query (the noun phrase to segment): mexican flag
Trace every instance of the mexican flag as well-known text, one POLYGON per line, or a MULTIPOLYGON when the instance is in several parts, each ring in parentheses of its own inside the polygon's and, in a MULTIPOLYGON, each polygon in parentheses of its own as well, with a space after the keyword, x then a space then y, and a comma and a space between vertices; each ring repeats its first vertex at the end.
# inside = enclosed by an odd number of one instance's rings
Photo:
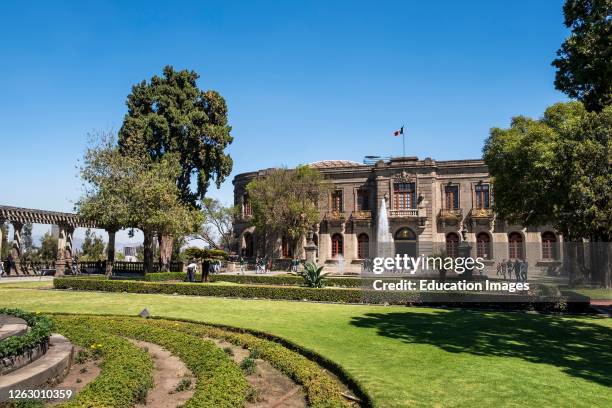
POLYGON ((404 134, 404 128, 403 126, 399 129, 394 131, 393 134, 395 136, 399 136, 404 134))

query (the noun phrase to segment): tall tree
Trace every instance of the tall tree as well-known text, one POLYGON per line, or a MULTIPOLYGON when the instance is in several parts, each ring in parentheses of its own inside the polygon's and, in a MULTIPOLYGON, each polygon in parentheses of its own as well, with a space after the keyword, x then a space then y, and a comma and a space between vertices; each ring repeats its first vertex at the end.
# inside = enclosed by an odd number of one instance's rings
POLYGON ((58 243, 58 239, 48 232, 47 232, 40 238, 41 245, 39 253, 40 255, 40 259, 46 262, 51 262, 57 260, 58 243))
POLYGON ((222 205, 218 200, 210 198, 204 198, 201 204, 204 221, 197 236, 205 242, 211 249, 221 249, 228 252, 234 247, 236 240, 233 233, 233 222, 238 210, 234 207, 227 207, 222 205))
POLYGON ((24 223, 21 232, 21 246, 20 250, 22 255, 22 260, 27 261, 33 261, 35 256, 35 249, 33 244, 32 229, 32 223, 24 223))
POLYGON ((320 172, 307 166, 299 166, 295 169, 278 169, 270 170, 266 175, 252 181, 247 185, 247 189, 253 215, 251 221, 259 232, 259 236, 263 238, 263 251, 269 251, 269 238, 275 239, 279 236, 284 236, 292 243, 294 256, 298 256, 300 243, 307 231, 319 222, 318 202, 326 187, 320 172))
POLYGON ((555 83, 556 88, 571 97, 582 101, 588 111, 600 111, 612 102, 612 0, 566 0, 563 9, 565 18, 564 23, 572 31, 570 35, 561 46, 557 53, 557 57, 551 64, 557 68, 555 83))
POLYGON ((139 171, 133 181, 133 188, 134 194, 131 201, 132 209, 131 209, 133 224, 143 231, 144 237, 144 258, 145 272, 150 272, 152 268, 154 252, 153 240, 155 236, 178 236, 192 233, 196 231, 202 220, 200 212, 196 209, 181 202, 179 198, 179 192, 175 182, 176 176, 180 170, 178 156, 170 154, 149 164, 144 171, 139 171))
POLYGON ((101 236, 97 235, 88 228, 85 233, 85 237, 81 249, 82 253, 81 260, 84 261, 95 261, 104 260, 106 257, 104 252, 105 248, 104 242, 101 236))
POLYGON ((135 155, 124 157, 117 148, 116 139, 112 133, 99 132, 89 135, 90 145, 83 157, 80 173, 84 193, 74 207, 82 218, 95 221, 99 227, 106 229, 109 234, 109 240, 107 248, 107 274, 111 274, 115 253, 115 233, 122 228, 132 227, 131 200, 134 193, 132 189, 133 180, 137 173, 143 170, 148 157, 139 158, 135 155))
POLYGON ((101 147, 88 150, 81 173, 85 186, 85 195, 76 203, 79 214, 85 218, 95 220, 103 226, 110 225, 118 228, 125 227, 140 228, 144 234, 144 250, 145 272, 150 272, 152 268, 154 251, 153 241, 156 236, 188 234, 196 231, 201 219, 199 211, 180 201, 180 194, 175 180, 181 170, 177 154, 166 154, 162 158, 152 159, 148 156, 129 155, 124 157, 113 143, 106 141, 101 147))
MULTIPOLYGON (((607 107, 600 113, 587 113, 580 102, 559 103, 547 109, 541 119, 536 120, 524 117, 514 117, 509 129, 493 128, 484 148, 484 158, 494 182, 495 208, 500 217, 526 226, 551 224, 562 233, 566 242, 586 238, 596 242, 609 242, 612 235, 612 174, 609 158, 612 145, 612 107, 607 107)), ((599 254, 603 267, 595 269, 593 278, 605 286, 610 286, 610 264, 604 259, 611 259, 608 244, 607 253, 599 254)), ((571 280, 575 278, 573 247, 569 246, 571 280)))
MULTIPOLYGON (((199 76, 196 72, 186 70, 176 71, 170 66, 165 66, 162 77, 155 76, 148 82, 144 81, 134 86, 127 100, 128 110, 119 134, 119 143, 122 153, 128 155, 144 153, 155 160, 171 152, 179 156, 180 170, 175 180, 182 201, 195 207, 204 197, 212 180, 218 187, 230 173, 233 165, 232 160, 225 150, 233 140, 227 118, 227 108, 224 98, 215 91, 203 91, 198 87, 196 82, 199 76)), ((166 270, 170 259, 172 248, 171 236, 162 235, 160 245, 160 260, 166 270)))

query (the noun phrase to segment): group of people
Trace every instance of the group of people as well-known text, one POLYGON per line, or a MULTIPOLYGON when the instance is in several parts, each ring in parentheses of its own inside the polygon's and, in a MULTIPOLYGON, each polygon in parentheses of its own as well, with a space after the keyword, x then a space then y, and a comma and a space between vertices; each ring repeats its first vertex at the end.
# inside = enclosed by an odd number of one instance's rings
MULTIPOLYGON (((194 282, 196 274, 198 270, 198 265, 194 259, 187 266, 187 282, 194 282)), ((209 273, 217 274, 221 272, 221 267, 222 265, 220 260, 216 260, 211 262, 208 266, 209 273)))
POLYGON ((517 282, 521 281, 523 282, 527 280, 528 270, 528 262, 524 259, 519 259, 513 260, 509 259, 505 259, 497 264, 497 275, 505 279, 513 279, 513 274, 517 282))
POLYGON ((265 274, 266 273, 272 269, 272 260, 270 259, 266 256, 262 257, 257 257, 255 262, 256 270, 256 274, 260 274, 261 273, 265 274))

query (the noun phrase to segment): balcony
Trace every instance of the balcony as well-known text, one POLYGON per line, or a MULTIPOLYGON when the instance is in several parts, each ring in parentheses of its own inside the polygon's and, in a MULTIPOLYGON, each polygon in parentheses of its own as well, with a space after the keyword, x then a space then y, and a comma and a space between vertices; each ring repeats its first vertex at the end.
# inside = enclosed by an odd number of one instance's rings
POLYGON ((492 228, 495 216, 495 215, 492 209, 488 208, 473 208, 470 212, 470 219, 473 227, 475 224, 484 225, 488 225, 492 228))
POLYGON ((418 212, 420 211, 416 208, 410 208, 406 209, 395 209, 389 210, 389 217, 392 218, 401 218, 418 217, 418 212))
POLYGON ((438 218, 438 219, 444 228, 447 225, 457 225, 462 221, 463 215, 462 209, 441 209, 438 218))
POLYGON ((371 211, 369 210, 357 210, 359 211, 355 211, 352 213, 352 217, 353 219, 362 220, 368 220, 372 218, 371 211))

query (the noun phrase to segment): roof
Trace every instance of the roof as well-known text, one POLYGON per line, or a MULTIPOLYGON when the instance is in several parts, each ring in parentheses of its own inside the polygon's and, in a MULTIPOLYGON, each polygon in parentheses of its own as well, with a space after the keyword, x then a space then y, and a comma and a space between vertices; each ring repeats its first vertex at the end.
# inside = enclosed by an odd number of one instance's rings
POLYGON ((364 166, 363 164, 355 161, 349 160, 321 160, 323 161, 318 161, 308 164, 309 167, 318 168, 326 168, 347 167, 364 166))

